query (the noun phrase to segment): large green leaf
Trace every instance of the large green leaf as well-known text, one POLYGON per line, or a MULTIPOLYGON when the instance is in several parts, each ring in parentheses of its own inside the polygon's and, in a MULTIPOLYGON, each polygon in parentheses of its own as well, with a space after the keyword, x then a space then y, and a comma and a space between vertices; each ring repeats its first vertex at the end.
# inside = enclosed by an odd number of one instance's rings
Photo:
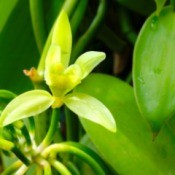
POLYGON ((9 16, 11 12, 19 0, 12 0, 14 1, 9 0, 3 1, 5 0, 0 0, 0 15, 1 13, 0 17, 1 15, 0 20, 0 33, 2 29, 8 19, 9 16))
POLYGON ((149 122, 153 133, 157 134, 164 122, 172 116, 175 112, 175 75, 175 56, 174 52, 175 40, 175 15, 174 11, 172 7, 165 7, 160 13, 158 17, 154 14, 148 18, 143 27, 140 33, 137 41, 134 52, 134 65, 133 70, 134 86, 137 99, 139 107, 144 116, 149 122))
POLYGON ((99 74, 95 74, 88 77, 77 89, 78 92, 86 93, 97 98, 107 106, 112 113, 115 118, 118 128, 117 133, 112 133, 108 131, 102 127, 95 124, 85 119, 81 118, 81 121, 85 129, 101 154, 104 158, 119 174, 126 175, 156 175, 171 175, 175 174, 175 169, 174 165, 175 159, 175 145, 174 138, 169 130, 165 126, 158 137, 155 141, 152 141, 152 136, 150 132, 149 128, 145 120, 141 116, 137 107, 133 93, 133 89, 127 84, 116 78, 104 75, 99 74))
POLYGON ((35 41, 33 35, 29 10, 28 4, 28 0, 18 0, 16 4, 12 1, 7 1, 8 5, 7 6, 6 1, 0 1, 1 8, 0 15, 6 14, 7 16, 3 18, 3 21, 1 21, 0 40, 0 88, 7 89, 14 91, 19 93, 29 88, 30 82, 27 77, 25 77, 23 73, 23 69, 28 68, 35 66, 39 57, 35 41), (5 12, 8 11, 8 14, 5 12), (8 6, 9 4, 9 8, 7 8, 8 6))

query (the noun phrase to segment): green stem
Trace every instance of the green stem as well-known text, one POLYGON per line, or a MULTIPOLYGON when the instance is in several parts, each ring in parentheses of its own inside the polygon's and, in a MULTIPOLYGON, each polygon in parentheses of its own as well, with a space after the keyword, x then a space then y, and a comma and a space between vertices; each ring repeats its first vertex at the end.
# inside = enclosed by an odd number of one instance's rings
POLYGON ((1 175, 10 175, 14 174, 14 172, 18 170, 23 164, 21 161, 17 161, 11 165, 7 168, 5 169, 1 175))
POLYGON ((66 121, 66 139, 69 141, 78 141, 79 139, 79 121, 77 116, 67 108, 65 106, 66 121))
POLYGON ((108 46, 111 50, 119 53, 123 52, 123 51, 126 46, 126 42, 125 42, 116 35, 108 26, 104 25, 101 28, 100 32, 99 30, 98 38, 108 46))
POLYGON ((36 168, 35 174, 38 175, 43 175, 43 168, 39 166, 36 168))
POLYGON ((71 175, 70 171, 68 170, 64 164, 58 161, 53 159, 49 159, 49 163, 62 175, 71 175))
POLYGON ((44 149, 46 147, 53 141, 54 137, 55 134, 58 129, 58 125, 60 118, 60 109, 53 109, 51 118, 51 122, 47 133, 44 139, 40 145, 39 148, 40 151, 44 149))
POLYGON ((92 169, 93 169, 96 174, 105 175, 105 173, 101 166, 96 162, 96 160, 79 147, 79 144, 70 142, 66 142, 68 143, 64 143, 54 144, 48 147, 42 152, 42 156, 46 158, 48 157, 50 153, 55 153, 55 154, 64 152, 69 153, 75 155, 83 160, 88 164, 89 164, 92 169))
POLYGON ((33 28, 34 33, 38 49, 39 49, 40 54, 41 54, 46 40, 46 34, 44 22, 43 5, 43 0, 29 0, 30 6, 30 10, 32 22, 33 28))
POLYGON ((11 140, 14 142, 18 142, 19 140, 18 136, 17 138, 17 133, 13 125, 9 125, 5 128, 7 128, 7 133, 8 131, 11 137, 11 140))
POLYGON ((29 132, 28 131, 28 130, 25 125, 24 125, 21 130, 22 133, 26 140, 27 145, 31 146, 32 144, 32 143, 29 132))
POLYGON ((45 137, 47 133, 49 127, 50 119, 51 119, 50 110, 48 110, 34 117, 36 129, 35 132, 35 140, 37 144, 40 144, 45 137))
POLYGON ((175 0, 170 0, 170 5, 172 5, 174 10, 175 10, 175 0))
POLYGON ((96 15, 88 29, 79 39, 73 48, 72 54, 72 58, 71 63, 74 63, 77 57, 84 51, 86 47, 90 42, 97 32, 99 27, 100 27, 101 23, 104 18, 105 13, 106 9, 106 0, 99 0, 99 4, 96 15))
POLYGON ((4 150, 9 151, 14 148, 14 143, 11 142, 7 140, 0 138, 0 149, 4 150))
POLYGON ((22 175, 26 174, 26 172, 28 169, 29 168, 25 165, 22 165, 15 173, 14 175, 22 175))
POLYGON ((72 36, 74 37, 81 22, 83 18, 87 7, 87 2, 89 1, 85 0, 80 0, 80 1, 77 7, 76 8, 76 9, 71 19, 70 24, 71 24, 72 36))
POLYGON ((76 166, 71 162, 69 161, 66 165, 69 170, 70 171, 72 175, 80 175, 80 173, 76 166))
POLYGON ((29 117, 28 119, 29 125, 28 125, 29 127, 29 131, 33 133, 35 133, 35 125, 34 118, 33 117, 29 117))
POLYGON ((30 165, 30 161, 20 150, 16 147, 14 147, 10 150, 23 162, 26 166, 30 165))
POLYGON ((64 9, 68 15, 70 18, 73 13, 77 3, 78 3, 78 0, 66 0, 64 4, 63 5, 62 9, 64 9))
POLYGON ((45 160, 44 167, 44 175, 52 175, 52 172, 50 164, 46 161, 45 160))
POLYGON ((119 11, 120 23, 121 29, 123 34, 128 40, 128 41, 134 45, 137 38, 137 35, 133 28, 132 23, 131 25, 131 20, 128 13, 125 9, 121 7, 119 11))
POLYGON ((130 72, 129 73, 125 81, 129 84, 132 82, 132 71, 130 72))

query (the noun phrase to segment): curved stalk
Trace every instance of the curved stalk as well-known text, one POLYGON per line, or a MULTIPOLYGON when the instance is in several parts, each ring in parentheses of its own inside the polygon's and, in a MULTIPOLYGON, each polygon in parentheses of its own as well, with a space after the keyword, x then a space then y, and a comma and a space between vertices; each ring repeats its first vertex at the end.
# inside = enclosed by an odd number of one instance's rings
POLYGON ((26 166, 30 165, 30 161, 20 150, 16 147, 15 147, 10 150, 23 162, 26 166))
POLYGON ((58 161, 53 159, 49 159, 49 163, 62 175, 71 175, 70 171, 68 170, 64 164, 58 161))
POLYGON ((9 151, 14 148, 15 145, 13 145, 15 144, 11 142, 2 138, 0 138, 0 149, 4 150, 9 151))
POLYGON ((80 175, 80 173, 76 166, 71 162, 69 161, 66 165, 69 170, 70 171, 72 175, 80 175))
POLYGON ((43 175, 43 171, 42 167, 38 166, 35 171, 35 174, 38 175, 43 175))
POLYGON ((119 12, 120 20, 121 29, 123 34, 128 40, 128 41, 134 45, 137 38, 137 35, 133 28, 133 27, 131 23, 131 18, 130 20, 129 15, 125 9, 121 8, 120 8, 119 12))
POLYGON ((55 154, 64 152, 72 154, 80 158, 86 162, 88 164, 89 164, 92 169, 93 169, 96 174, 105 175, 105 173, 104 171, 101 167, 96 161, 96 160, 84 151, 77 146, 75 146, 79 144, 72 143, 70 142, 66 142, 68 143, 64 143, 54 144, 48 147, 42 152, 42 156, 46 158, 50 155, 50 153, 54 154, 55 152, 55 154))
POLYGON ((60 109, 53 109, 51 118, 51 122, 47 133, 45 137, 42 142, 38 148, 40 151, 41 151, 53 141, 55 133, 58 129, 58 124, 60 117, 60 109))
POLYGON ((84 14, 86 10, 88 0, 81 0, 76 8, 76 9, 72 17, 70 22, 72 31, 72 36, 74 37, 81 22, 84 16, 84 14))
POLYGON ((30 6, 31 19, 32 21, 33 29, 36 41, 38 49, 41 55, 46 39, 46 34, 44 22, 43 5, 43 0, 29 0, 30 6))
POLYGON ((74 63, 77 57, 82 53, 93 37, 96 33, 98 29, 101 24, 101 23, 104 18, 105 13, 106 9, 106 0, 99 0, 99 4, 96 15, 88 29, 79 39, 75 45, 73 49, 72 54, 71 63, 74 63))
POLYGON ((4 170, 4 173, 3 171, 1 175, 11 175, 20 168, 23 164, 21 161, 17 161, 4 170))
POLYGON ((23 165, 13 174, 16 175, 24 175, 28 169, 29 168, 25 165, 23 165))
POLYGON ((64 9, 68 15, 70 17, 72 14, 75 8, 77 3, 78 3, 78 0, 66 0, 64 4, 63 5, 62 9, 64 9))
POLYGON ((79 120, 77 116, 75 115, 77 114, 75 114, 66 107, 65 107, 66 123, 66 139, 69 141, 78 141, 79 137, 79 120))

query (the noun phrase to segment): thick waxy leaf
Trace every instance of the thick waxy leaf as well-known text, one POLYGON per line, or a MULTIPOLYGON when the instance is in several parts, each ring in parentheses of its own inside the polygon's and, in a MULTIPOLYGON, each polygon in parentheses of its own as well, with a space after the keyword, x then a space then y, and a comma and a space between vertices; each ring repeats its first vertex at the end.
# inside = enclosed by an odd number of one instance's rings
POLYGON ((20 95, 10 102, 3 111, 0 117, 0 127, 10 124, 18 120, 29 117, 35 115, 36 115, 44 111, 52 105, 54 101, 54 99, 47 91, 41 90, 32 90, 34 91, 29 91, 20 95))
POLYGON ((164 121, 170 118, 174 114, 175 110, 175 61, 174 47, 175 43, 175 33, 174 35, 175 27, 175 14, 172 7, 168 7, 163 9, 160 13, 158 17, 154 14, 146 21, 140 33, 135 47, 134 54, 134 64, 133 73, 135 92, 138 104, 141 111, 143 115, 149 122, 153 132, 155 136, 159 131, 164 121))
POLYGON ((69 108, 80 117, 86 118, 87 119, 104 127, 112 132, 116 132, 116 124, 114 119, 112 115, 108 109, 98 100, 95 98, 85 94, 79 93, 73 93, 69 95, 68 95, 64 98, 64 102, 68 108, 69 108))
POLYGON ((67 67, 69 63, 70 56, 72 44, 72 37, 70 25, 68 17, 65 11, 61 11, 59 16, 55 24, 52 39, 52 43, 60 46, 61 52, 61 61, 64 66, 67 67))
POLYGON ((76 65, 77 63, 80 67, 82 71, 82 78, 85 78, 99 63, 104 60, 106 56, 105 53, 102 52, 90 51, 88 52, 87 52, 83 54, 79 57, 78 58, 75 63, 76 65))
POLYGON ((126 175, 171 175, 175 174, 175 168, 174 164, 175 160, 175 149, 174 136, 165 125, 157 138, 153 143, 151 134, 148 126, 146 122, 139 112, 135 100, 132 87, 118 79, 113 77, 104 75, 96 74, 92 74, 86 78, 83 82, 76 90, 77 92, 86 93, 95 97, 105 104, 109 109, 112 113, 116 121, 117 125, 117 132, 113 133, 98 125, 83 118, 80 119, 85 129, 98 150, 102 156, 119 174, 126 175))

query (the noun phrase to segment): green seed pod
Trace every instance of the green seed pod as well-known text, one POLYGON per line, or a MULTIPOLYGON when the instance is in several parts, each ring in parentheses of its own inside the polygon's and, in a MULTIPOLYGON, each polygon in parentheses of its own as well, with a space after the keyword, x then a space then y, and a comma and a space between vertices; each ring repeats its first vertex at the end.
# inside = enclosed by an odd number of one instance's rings
POLYGON ((151 15, 147 20, 142 28, 136 43, 134 52, 133 75, 135 93, 138 105, 143 115, 149 123, 151 127, 154 137, 157 135, 160 129, 164 122, 172 116, 175 112, 175 14, 172 7, 165 7, 160 13, 158 17, 156 14, 151 15))

